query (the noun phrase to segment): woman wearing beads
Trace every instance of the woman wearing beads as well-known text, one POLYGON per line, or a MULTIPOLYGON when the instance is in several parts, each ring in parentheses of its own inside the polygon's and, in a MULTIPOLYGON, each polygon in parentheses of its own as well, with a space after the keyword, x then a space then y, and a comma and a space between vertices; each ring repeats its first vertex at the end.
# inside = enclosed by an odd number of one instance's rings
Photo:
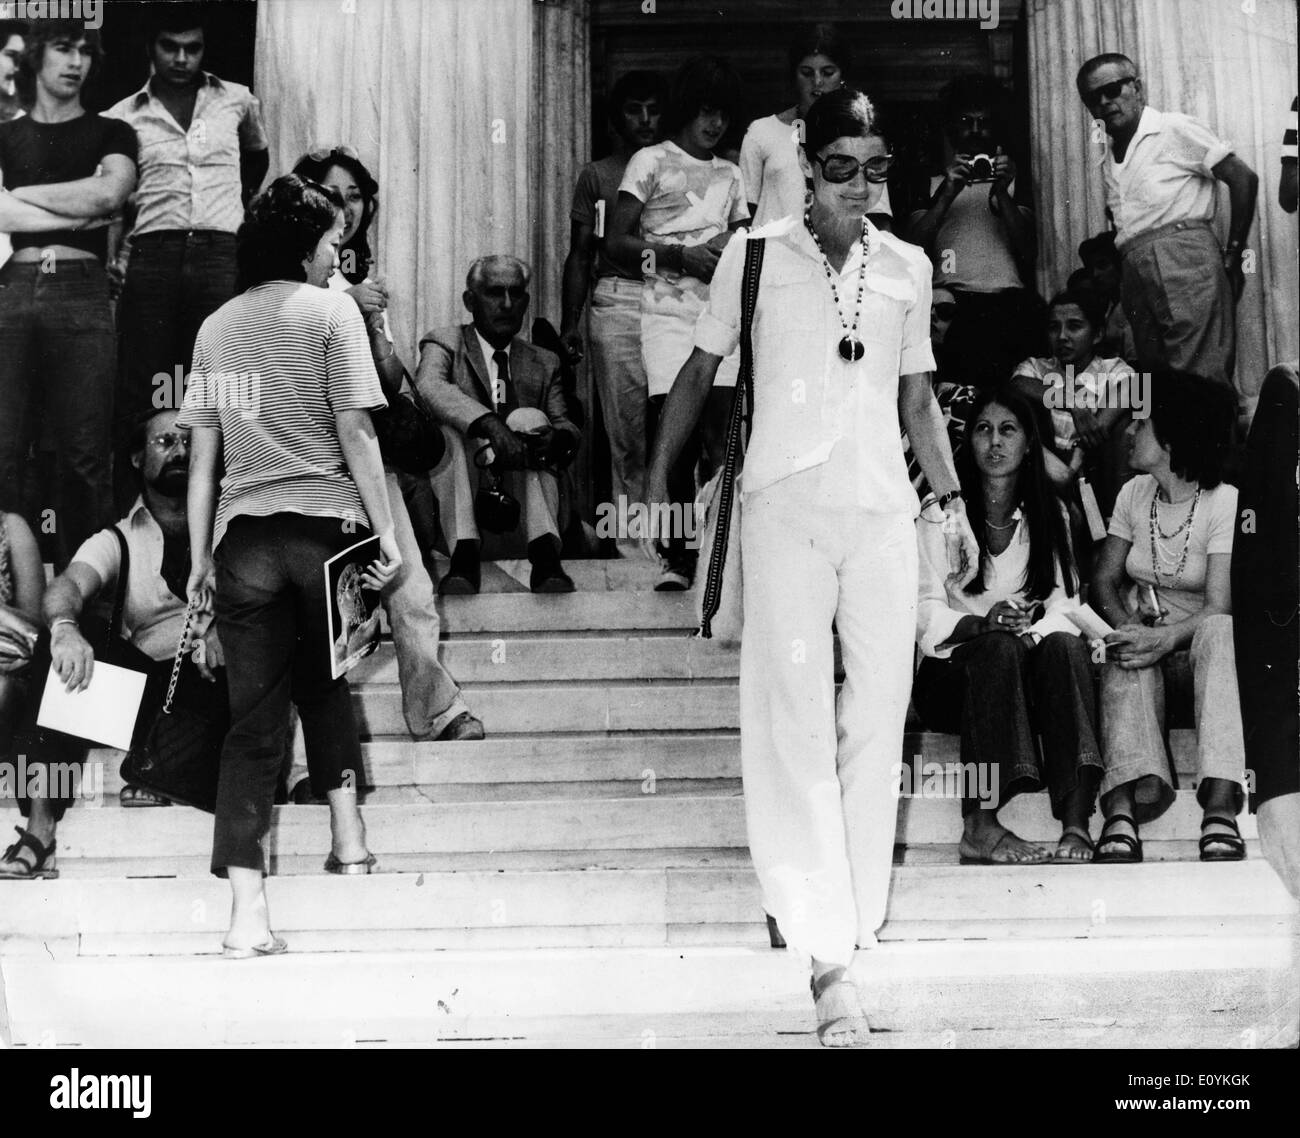
POLYGON ((872 104, 862 93, 843 87, 816 100, 808 115, 803 162, 815 190, 803 222, 787 217, 729 244, 717 265, 707 307, 694 328, 694 350, 671 388, 647 481, 652 519, 668 500, 668 474, 711 390, 717 368, 737 347, 741 329, 741 279, 749 239, 766 239, 753 326, 754 374, 753 432, 745 457, 741 552, 744 616, 740 672, 742 762, 749 841, 766 908, 792 948, 810 961, 819 1039, 829 1047, 865 1043, 869 1027, 848 970, 856 949, 873 947, 888 897, 897 809, 896 778, 911 680, 917 599, 916 496, 909 481, 899 430, 900 418, 939 504, 930 510, 944 527, 948 573, 964 581, 974 574, 978 557, 929 376, 934 364, 929 337, 931 265, 920 250, 879 232, 868 220, 889 169, 890 155, 872 104), (832 620, 838 628, 846 679, 836 711, 832 620))
POLYGON ((1117 630, 1108 636, 1101 688, 1102 744, 1105 769, 1101 791, 1105 823, 1094 860, 1101 862, 1142 861, 1138 825, 1161 815, 1175 799, 1164 734, 1165 689, 1185 686, 1190 663, 1198 754, 1198 801, 1203 810, 1200 856, 1203 861, 1241 860, 1246 852, 1234 818, 1242 807, 1245 760, 1230 611, 1230 565, 1237 505, 1237 489, 1222 482, 1223 464, 1235 412, 1232 390, 1196 376, 1159 371, 1152 376, 1150 414, 1131 425, 1131 467, 1139 473, 1118 494, 1094 581, 1093 604, 1117 630))

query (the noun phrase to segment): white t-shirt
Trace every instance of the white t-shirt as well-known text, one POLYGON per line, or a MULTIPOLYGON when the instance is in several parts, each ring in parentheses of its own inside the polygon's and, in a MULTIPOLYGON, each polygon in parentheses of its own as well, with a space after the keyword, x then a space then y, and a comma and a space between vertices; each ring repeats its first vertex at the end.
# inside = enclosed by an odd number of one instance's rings
POLYGON ((1050 411, 1054 436, 1054 445, 1060 451, 1075 447, 1077 435, 1073 417, 1067 403, 1072 398, 1076 407, 1088 405, 1098 410, 1098 395, 1104 391, 1106 396, 1100 405, 1104 407, 1120 405, 1118 400, 1131 398, 1134 393, 1123 389, 1135 372, 1124 360, 1117 358, 1095 358, 1083 369, 1073 371, 1073 394, 1066 393, 1066 370, 1055 357, 1032 357, 1020 362, 1012 376, 1034 378, 1044 385, 1043 398, 1050 411))
POLYGON ((1160 574, 1153 572, 1150 525, 1151 502, 1155 501, 1158 531, 1172 534, 1182 523, 1191 509, 1191 499, 1178 503, 1164 503, 1157 499, 1158 484, 1152 475, 1140 475, 1125 483, 1118 493, 1109 526, 1109 533, 1131 544, 1124 564, 1128 575, 1135 583, 1155 586, 1162 606, 1169 611, 1168 623, 1176 623, 1199 612, 1204 607, 1207 558, 1209 554, 1232 554, 1237 508, 1238 488, 1225 483, 1202 493, 1190 531, 1170 540, 1158 539, 1158 547, 1165 551, 1160 574), (1184 538, 1188 538, 1187 558, 1176 588, 1173 583, 1177 560, 1184 548, 1184 538))
MULTIPOLYGON (((970 292, 989 293, 1025 287, 1000 220, 993 212, 991 187, 986 183, 974 183, 965 187, 953 201, 935 237, 934 247, 938 255, 934 284, 962 289, 970 292)), ((930 187, 932 197, 937 192, 943 180, 942 175, 932 177, 930 187)), ((1016 205, 1023 215, 1031 217, 1031 211, 1016 205)), ((1014 180, 1007 189, 1014 193, 1014 180)))
MULTIPOLYGON (((792 214, 796 219, 802 216, 805 208, 806 182, 799 163, 798 149, 800 145, 798 127, 782 122, 777 114, 754 120, 746 131, 740 151, 740 169, 749 200, 756 203, 757 209, 754 220, 756 227, 792 214)), ((884 186, 881 198, 872 213, 893 216, 888 187, 884 186)))

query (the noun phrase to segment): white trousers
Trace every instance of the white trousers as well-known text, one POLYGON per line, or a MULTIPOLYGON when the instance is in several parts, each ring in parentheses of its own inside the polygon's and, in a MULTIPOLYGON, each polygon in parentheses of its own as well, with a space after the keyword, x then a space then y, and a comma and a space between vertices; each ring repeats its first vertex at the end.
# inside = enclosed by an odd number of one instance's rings
POLYGON ((895 783, 911 686, 918 580, 915 522, 909 513, 871 514, 858 505, 851 446, 839 443, 828 462, 744 497, 742 524, 744 626, 740 667, 741 749, 749 844, 767 912, 774 917, 792 950, 824 962, 849 965, 855 946, 870 947, 886 913, 898 803, 895 783), (839 633, 846 678, 836 709, 832 619, 839 633))

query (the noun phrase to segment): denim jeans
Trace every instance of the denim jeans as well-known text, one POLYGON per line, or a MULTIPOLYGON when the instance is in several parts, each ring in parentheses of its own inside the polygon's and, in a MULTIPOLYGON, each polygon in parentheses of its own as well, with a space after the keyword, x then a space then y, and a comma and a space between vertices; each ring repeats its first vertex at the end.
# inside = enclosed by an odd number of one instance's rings
POLYGON ((58 260, 47 272, 44 263, 7 263, 0 271, 0 493, 18 500, 23 468, 40 423, 55 450, 55 472, 36 516, 27 518, 34 531, 48 533, 53 523, 56 569, 61 571, 84 540, 112 521, 110 450, 115 364, 115 339, 106 273, 98 261, 83 259, 58 260))
POLYGON ((133 237, 130 259, 119 310, 125 383, 118 417, 124 419, 151 406, 154 390, 153 378, 158 372, 172 378, 178 365, 188 374, 198 329, 208 316, 236 294, 235 235, 212 231, 161 231, 133 237))
POLYGON ((645 422, 648 387, 641 350, 641 281, 608 276, 598 279, 591 298, 590 321, 591 362, 610 448, 612 472, 611 495, 615 506, 621 493, 631 503, 643 500, 647 463, 645 422))
POLYGON ((361 751, 346 677, 331 678, 323 562, 369 534, 363 528, 346 534, 339 520, 286 513, 265 517, 238 516, 232 520, 216 552, 216 621, 227 662, 231 725, 223 750, 217 796, 212 872, 221 877, 228 866, 266 870, 261 843, 270 829, 272 806, 288 737, 290 701, 297 707, 303 728, 312 787, 321 796, 342 786, 348 771, 354 787, 362 782, 361 751))
POLYGON ((1243 784, 1246 762, 1235 661, 1232 617, 1220 613, 1205 618, 1193 636, 1190 652, 1175 652, 1148 668, 1124 669, 1111 663, 1103 664, 1101 690, 1102 731, 1105 772, 1101 789, 1102 795, 1136 781, 1134 817, 1140 824, 1158 817, 1173 803, 1176 784, 1167 744, 1165 709, 1167 700, 1166 683, 1173 689, 1184 688, 1189 664, 1192 679, 1199 779, 1216 778, 1243 784))
MULTIPOLYGON (((1095 690, 1088 649, 1081 637, 1062 632, 1051 633, 1032 649, 1011 633, 991 632, 957 645, 948 659, 925 657, 914 680, 913 701, 918 715, 929 730, 960 734, 962 763, 991 764, 997 769, 998 807, 1019 793, 1038 790, 1046 781, 1054 817, 1060 818, 1065 798, 1078 787, 1079 771, 1086 766, 1101 768, 1102 760, 1096 737, 1097 717, 1095 690), (1034 736, 1042 740, 1041 768, 1034 736)), ((964 798, 963 817, 980 808, 978 799, 964 798)))

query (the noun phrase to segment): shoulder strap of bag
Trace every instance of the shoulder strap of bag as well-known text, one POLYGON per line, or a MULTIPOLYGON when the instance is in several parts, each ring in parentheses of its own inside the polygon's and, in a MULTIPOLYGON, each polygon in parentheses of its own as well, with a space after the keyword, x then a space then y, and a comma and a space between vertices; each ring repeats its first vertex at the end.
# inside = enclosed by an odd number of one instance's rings
POLYGON ((730 416, 723 469, 718 491, 715 533, 703 596, 701 624, 696 636, 706 639, 712 638, 711 623, 720 606, 723 574, 727 549, 736 475, 740 457, 742 423, 747 441, 751 429, 753 400, 753 358, 752 329, 766 239, 747 239, 742 281, 740 351, 740 366, 730 416))
POLYGON ((119 526, 115 524, 109 528, 118 542, 120 554, 120 561, 108 632, 109 640, 120 638, 130 570, 130 557, 128 543, 119 526))

